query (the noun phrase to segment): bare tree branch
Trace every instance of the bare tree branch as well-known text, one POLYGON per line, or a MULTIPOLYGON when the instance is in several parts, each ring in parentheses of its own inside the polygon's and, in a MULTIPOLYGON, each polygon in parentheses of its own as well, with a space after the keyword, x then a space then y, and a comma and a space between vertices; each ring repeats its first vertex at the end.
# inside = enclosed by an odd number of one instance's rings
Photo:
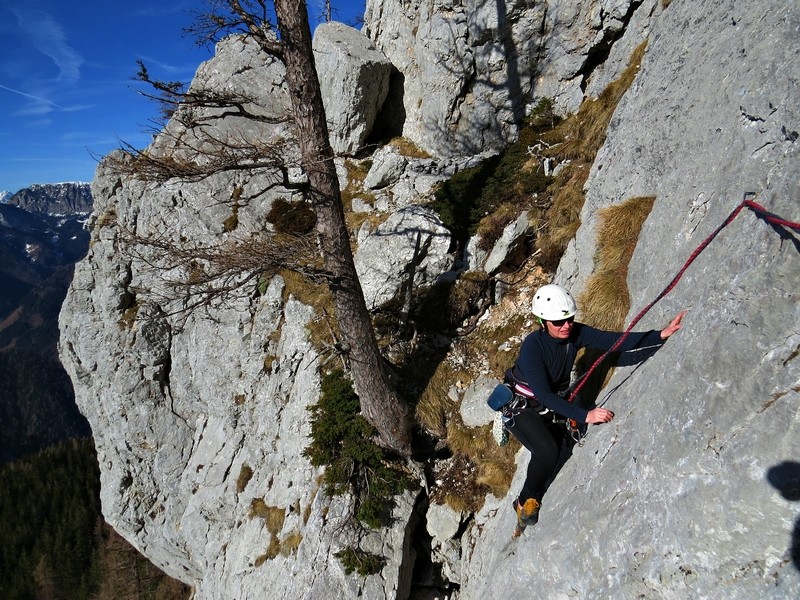
POLYGON ((185 29, 186 33, 195 37, 199 44, 203 45, 215 42, 226 35, 234 33, 241 33, 250 35, 265 52, 282 59, 283 55, 283 47, 275 35, 276 28, 272 20, 275 12, 271 10, 272 3, 261 0, 208 0, 208 12, 195 11, 195 24, 185 29))
POLYGON ((157 274, 162 289, 132 289, 137 295, 144 294, 163 304, 174 304, 177 300, 182 306, 171 311, 170 315, 182 314, 186 316, 201 307, 214 308, 235 297, 251 297, 257 292, 258 285, 285 270, 300 273, 304 279, 316 284, 327 284, 332 276, 321 267, 319 253, 313 236, 263 233, 244 237, 231 237, 221 244, 213 245, 180 244, 165 236, 142 236, 122 227, 120 237, 123 252, 157 274))

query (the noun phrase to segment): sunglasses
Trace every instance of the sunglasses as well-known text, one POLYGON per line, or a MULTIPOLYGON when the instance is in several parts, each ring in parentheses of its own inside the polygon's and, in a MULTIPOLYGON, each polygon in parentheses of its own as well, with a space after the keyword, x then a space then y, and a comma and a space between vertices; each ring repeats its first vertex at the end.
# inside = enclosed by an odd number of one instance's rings
POLYGON ((574 321, 574 316, 572 316, 567 318, 558 320, 551 320, 550 323, 551 323, 556 327, 560 327, 564 325, 566 323, 573 323, 574 321))

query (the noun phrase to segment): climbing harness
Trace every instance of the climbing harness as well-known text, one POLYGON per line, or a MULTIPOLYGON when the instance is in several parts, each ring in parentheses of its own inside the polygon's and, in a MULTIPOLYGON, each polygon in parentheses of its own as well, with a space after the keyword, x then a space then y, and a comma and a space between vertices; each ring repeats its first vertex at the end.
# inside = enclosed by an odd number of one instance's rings
POLYGON ((691 264, 699 255, 723 229, 733 221, 743 208, 747 207, 759 217, 776 226, 787 227, 800 232, 800 223, 789 221, 775 215, 753 200, 757 194, 753 192, 746 192, 742 201, 718 227, 694 250, 677 274, 663 290, 657 295, 655 299, 642 309, 634 318, 618 340, 612 347, 599 357, 595 361, 572 390, 567 400, 573 402, 581 388, 592 373, 606 357, 620 347, 636 325, 653 306, 673 289, 691 264))
MULTIPOLYGON (((529 406, 540 416, 565 427, 573 442, 582 445, 583 432, 576 421, 559 415, 539 402, 534 393, 528 386, 515 378, 511 369, 506 372, 506 379, 504 385, 508 387, 514 395, 512 401, 505 405, 502 409, 504 424, 508 427, 514 427, 514 418, 523 410, 529 406)), ((566 396, 567 390, 563 390, 559 395, 566 396)))

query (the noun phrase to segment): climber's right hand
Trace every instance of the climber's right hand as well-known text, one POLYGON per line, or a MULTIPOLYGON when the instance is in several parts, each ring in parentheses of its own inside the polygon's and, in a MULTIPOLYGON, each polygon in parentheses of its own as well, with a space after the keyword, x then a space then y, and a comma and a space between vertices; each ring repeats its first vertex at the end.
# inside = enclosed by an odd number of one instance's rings
POLYGON ((611 421, 614 417, 614 413, 607 409, 601 407, 597 407, 589 411, 586 418, 586 422, 590 424, 594 424, 607 423, 611 421))

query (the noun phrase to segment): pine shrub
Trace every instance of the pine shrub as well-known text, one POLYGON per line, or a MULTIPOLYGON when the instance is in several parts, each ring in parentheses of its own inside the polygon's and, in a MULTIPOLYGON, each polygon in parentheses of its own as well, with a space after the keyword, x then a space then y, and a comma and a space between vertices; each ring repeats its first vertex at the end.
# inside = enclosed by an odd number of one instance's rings
POLYGON ((388 525, 391 511, 394 505, 393 497, 403 491, 408 485, 408 480, 402 471, 388 461, 383 450, 373 440, 375 430, 360 414, 360 405, 351 383, 340 369, 323 376, 321 400, 311 408, 311 442, 304 452, 314 466, 326 466, 322 481, 325 491, 330 495, 342 495, 352 491, 356 502, 355 515, 359 522, 371 528, 377 528, 388 525))

